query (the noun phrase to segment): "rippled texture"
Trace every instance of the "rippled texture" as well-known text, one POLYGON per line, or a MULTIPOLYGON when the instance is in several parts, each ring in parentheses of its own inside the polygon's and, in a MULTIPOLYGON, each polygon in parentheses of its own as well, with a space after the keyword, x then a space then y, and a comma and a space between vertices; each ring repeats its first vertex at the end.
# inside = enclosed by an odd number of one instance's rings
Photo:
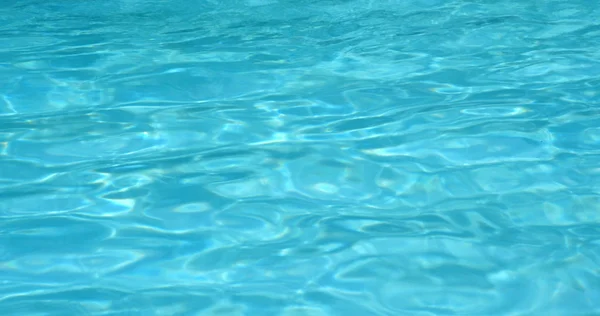
POLYGON ((600 23, 600 5, 593 1, 529 1, 353 0, 341 1, 241 0, 79 0, 4 0, 0 13, 0 310, 6 315, 600 315, 600 23))

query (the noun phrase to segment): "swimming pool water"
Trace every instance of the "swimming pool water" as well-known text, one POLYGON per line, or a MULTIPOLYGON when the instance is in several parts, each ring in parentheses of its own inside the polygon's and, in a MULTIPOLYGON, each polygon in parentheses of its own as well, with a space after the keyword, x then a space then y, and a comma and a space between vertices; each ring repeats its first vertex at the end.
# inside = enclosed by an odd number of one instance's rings
POLYGON ((0 310, 6 315, 600 315, 600 4, 594 1, 356 0, 337 1, 245 0, 80 0, 11 0, 0 7, 0 310))

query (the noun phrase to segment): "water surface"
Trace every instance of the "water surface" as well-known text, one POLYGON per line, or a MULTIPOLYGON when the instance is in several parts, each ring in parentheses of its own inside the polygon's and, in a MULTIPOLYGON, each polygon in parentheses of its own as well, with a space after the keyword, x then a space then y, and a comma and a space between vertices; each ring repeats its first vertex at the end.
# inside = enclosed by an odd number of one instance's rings
POLYGON ((590 1, 408 1, 148 0, 14 1, 5 1, 0 11, 0 310, 7 315, 600 315, 600 5, 590 1))

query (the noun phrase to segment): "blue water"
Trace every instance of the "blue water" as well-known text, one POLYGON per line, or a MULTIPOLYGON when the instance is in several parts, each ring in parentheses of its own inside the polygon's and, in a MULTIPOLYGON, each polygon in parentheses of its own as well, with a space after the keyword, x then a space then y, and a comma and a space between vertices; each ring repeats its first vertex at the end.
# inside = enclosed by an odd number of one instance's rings
POLYGON ((301 316, 332 315, 600 315, 600 5, 597 1, 415 0, 229 0, 3 0, 0 9, 0 310, 2 315, 262 315, 301 316))

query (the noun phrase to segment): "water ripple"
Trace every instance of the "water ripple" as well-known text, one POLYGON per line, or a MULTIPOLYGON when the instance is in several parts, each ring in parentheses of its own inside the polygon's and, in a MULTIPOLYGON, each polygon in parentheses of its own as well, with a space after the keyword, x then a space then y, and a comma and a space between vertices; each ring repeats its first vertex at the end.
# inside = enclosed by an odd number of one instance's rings
POLYGON ((600 247, 600 110, 600 48, 598 44, 600 8, 585 1, 550 1, 522 3, 423 0, 403 1, 318 1, 256 0, 164 2, 159 0, 55 1, 7 1, 0 11, 0 177, 0 308, 5 314, 84 315, 411 315, 598 314, 600 247))

